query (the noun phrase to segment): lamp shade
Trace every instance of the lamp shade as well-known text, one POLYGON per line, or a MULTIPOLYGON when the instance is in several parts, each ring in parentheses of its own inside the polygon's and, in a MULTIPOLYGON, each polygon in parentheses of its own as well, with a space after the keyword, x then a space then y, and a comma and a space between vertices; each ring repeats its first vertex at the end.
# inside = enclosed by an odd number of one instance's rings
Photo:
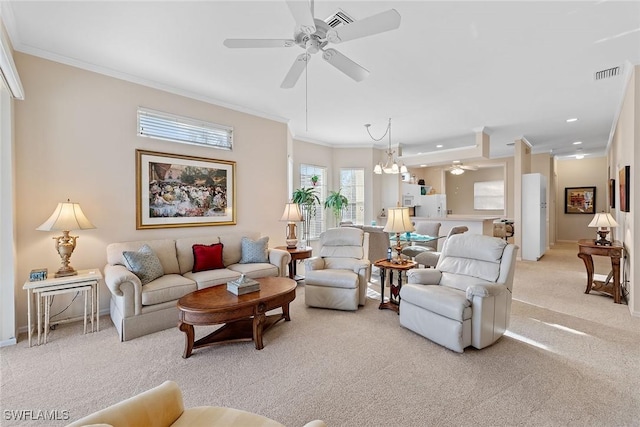
POLYGON ((88 219, 83 212, 78 203, 73 203, 69 201, 59 203, 51 216, 35 230, 44 231, 66 231, 88 229, 92 229, 96 228, 88 219))
POLYGON ((615 220, 610 213, 600 212, 602 213, 596 213, 593 219, 589 224, 588 227, 599 227, 597 228, 606 227, 617 227, 618 223, 615 220))
POLYGON ((410 219, 409 208, 405 207, 398 207, 394 208, 388 208, 388 218, 385 226, 383 230, 384 232, 401 233, 407 232, 411 232, 415 230, 414 226, 410 219))
POLYGON ((287 203, 280 221, 290 221, 288 222, 302 221, 303 219, 298 203, 287 203))

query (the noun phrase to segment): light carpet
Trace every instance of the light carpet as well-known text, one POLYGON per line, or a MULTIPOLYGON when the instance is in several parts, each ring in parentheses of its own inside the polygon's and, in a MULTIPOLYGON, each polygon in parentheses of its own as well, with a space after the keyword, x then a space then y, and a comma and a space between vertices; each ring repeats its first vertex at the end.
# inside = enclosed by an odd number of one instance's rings
MULTIPOLYGON (((177 327, 120 344, 108 317, 102 317, 100 333, 82 335, 82 323, 60 325, 50 336, 49 344, 28 348, 24 335, 16 346, 0 349, 2 425, 65 425, 64 421, 15 422, 7 419, 6 410, 67 410, 73 420, 172 379, 181 386, 186 406, 213 405, 233 407, 264 415, 288 426, 300 426, 313 419, 322 419, 330 426, 640 426, 640 318, 630 317, 627 305, 614 304, 611 297, 584 293, 586 273, 575 244, 558 244, 538 262, 517 262, 511 323, 507 336, 482 351, 469 348, 460 355, 437 345, 400 326, 395 312, 377 309, 379 285, 372 283, 367 304, 354 313, 308 308, 304 305, 304 286, 299 286, 291 310, 291 322, 280 322, 264 335, 264 350, 256 351, 252 342, 228 344, 195 350, 190 359, 182 359, 184 335, 177 327)), ((596 257, 596 271, 608 272, 607 258, 596 257)), ((212 329, 196 328, 197 339, 212 329)))

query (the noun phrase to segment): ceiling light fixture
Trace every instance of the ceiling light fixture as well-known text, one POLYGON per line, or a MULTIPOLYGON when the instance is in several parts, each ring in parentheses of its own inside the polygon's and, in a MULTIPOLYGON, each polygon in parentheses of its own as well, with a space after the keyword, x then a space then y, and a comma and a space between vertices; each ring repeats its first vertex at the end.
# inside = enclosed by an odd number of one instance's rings
POLYGON ((374 174, 380 174, 385 173, 390 174, 407 173, 408 171, 406 166, 401 163, 394 157, 395 151, 392 150, 391 145, 391 118, 389 118, 388 126, 384 134, 379 138, 374 138, 369 129, 372 124, 366 124, 364 125, 370 137, 375 141, 381 141, 384 137, 388 135, 389 142, 387 152, 386 150, 387 159, 386 163, 379 162, 374 168, 374 174))
POLYGON ((573 145, 578 145, 582 144, 582 141, 577 141, 573 142, 573 145))
POLYGON ((443 148, 443 145, 439 144, 435 146, 437 147, 435 148, 443 148))
POLYGON ((457 166, 454 166, 453 169, 450 170, 450 173, 454 175, 460 175, 464 173, 464 171, 461 167, 457 166))
POLYGON ((578 121, 578 118, 570 118, 565 121, 568 123, 574 122, 578 121))

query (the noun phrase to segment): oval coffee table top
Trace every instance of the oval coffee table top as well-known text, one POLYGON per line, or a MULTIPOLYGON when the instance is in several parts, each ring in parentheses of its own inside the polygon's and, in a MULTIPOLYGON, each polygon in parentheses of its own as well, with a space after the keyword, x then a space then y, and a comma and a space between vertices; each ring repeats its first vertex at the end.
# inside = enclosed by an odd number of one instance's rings
POLYGON ((224 311, 230 308, 238 308, 244 306, 250 306, 290 292, 296 288, 296 281, 285 277, 266 277, 264 278, 253 279, 260 283, 260 290, 242 295, 236 295, 227 290, 226 284, 222 284, 195 291, 180 298, 177 304, 179 310, 195 312, 207 312, 224 311))

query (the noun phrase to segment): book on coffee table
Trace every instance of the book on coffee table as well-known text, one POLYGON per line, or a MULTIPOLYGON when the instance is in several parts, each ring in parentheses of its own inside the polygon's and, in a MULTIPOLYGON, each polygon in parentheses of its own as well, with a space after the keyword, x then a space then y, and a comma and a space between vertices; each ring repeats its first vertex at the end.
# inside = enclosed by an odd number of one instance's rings
POLYGON ((252 292, 259 291, 260 287, 259 282, 249 278, 246 278, 243 274, 239 279, 227 282, 227 290, 232 293, 236 295, 241 295, 252 292))

